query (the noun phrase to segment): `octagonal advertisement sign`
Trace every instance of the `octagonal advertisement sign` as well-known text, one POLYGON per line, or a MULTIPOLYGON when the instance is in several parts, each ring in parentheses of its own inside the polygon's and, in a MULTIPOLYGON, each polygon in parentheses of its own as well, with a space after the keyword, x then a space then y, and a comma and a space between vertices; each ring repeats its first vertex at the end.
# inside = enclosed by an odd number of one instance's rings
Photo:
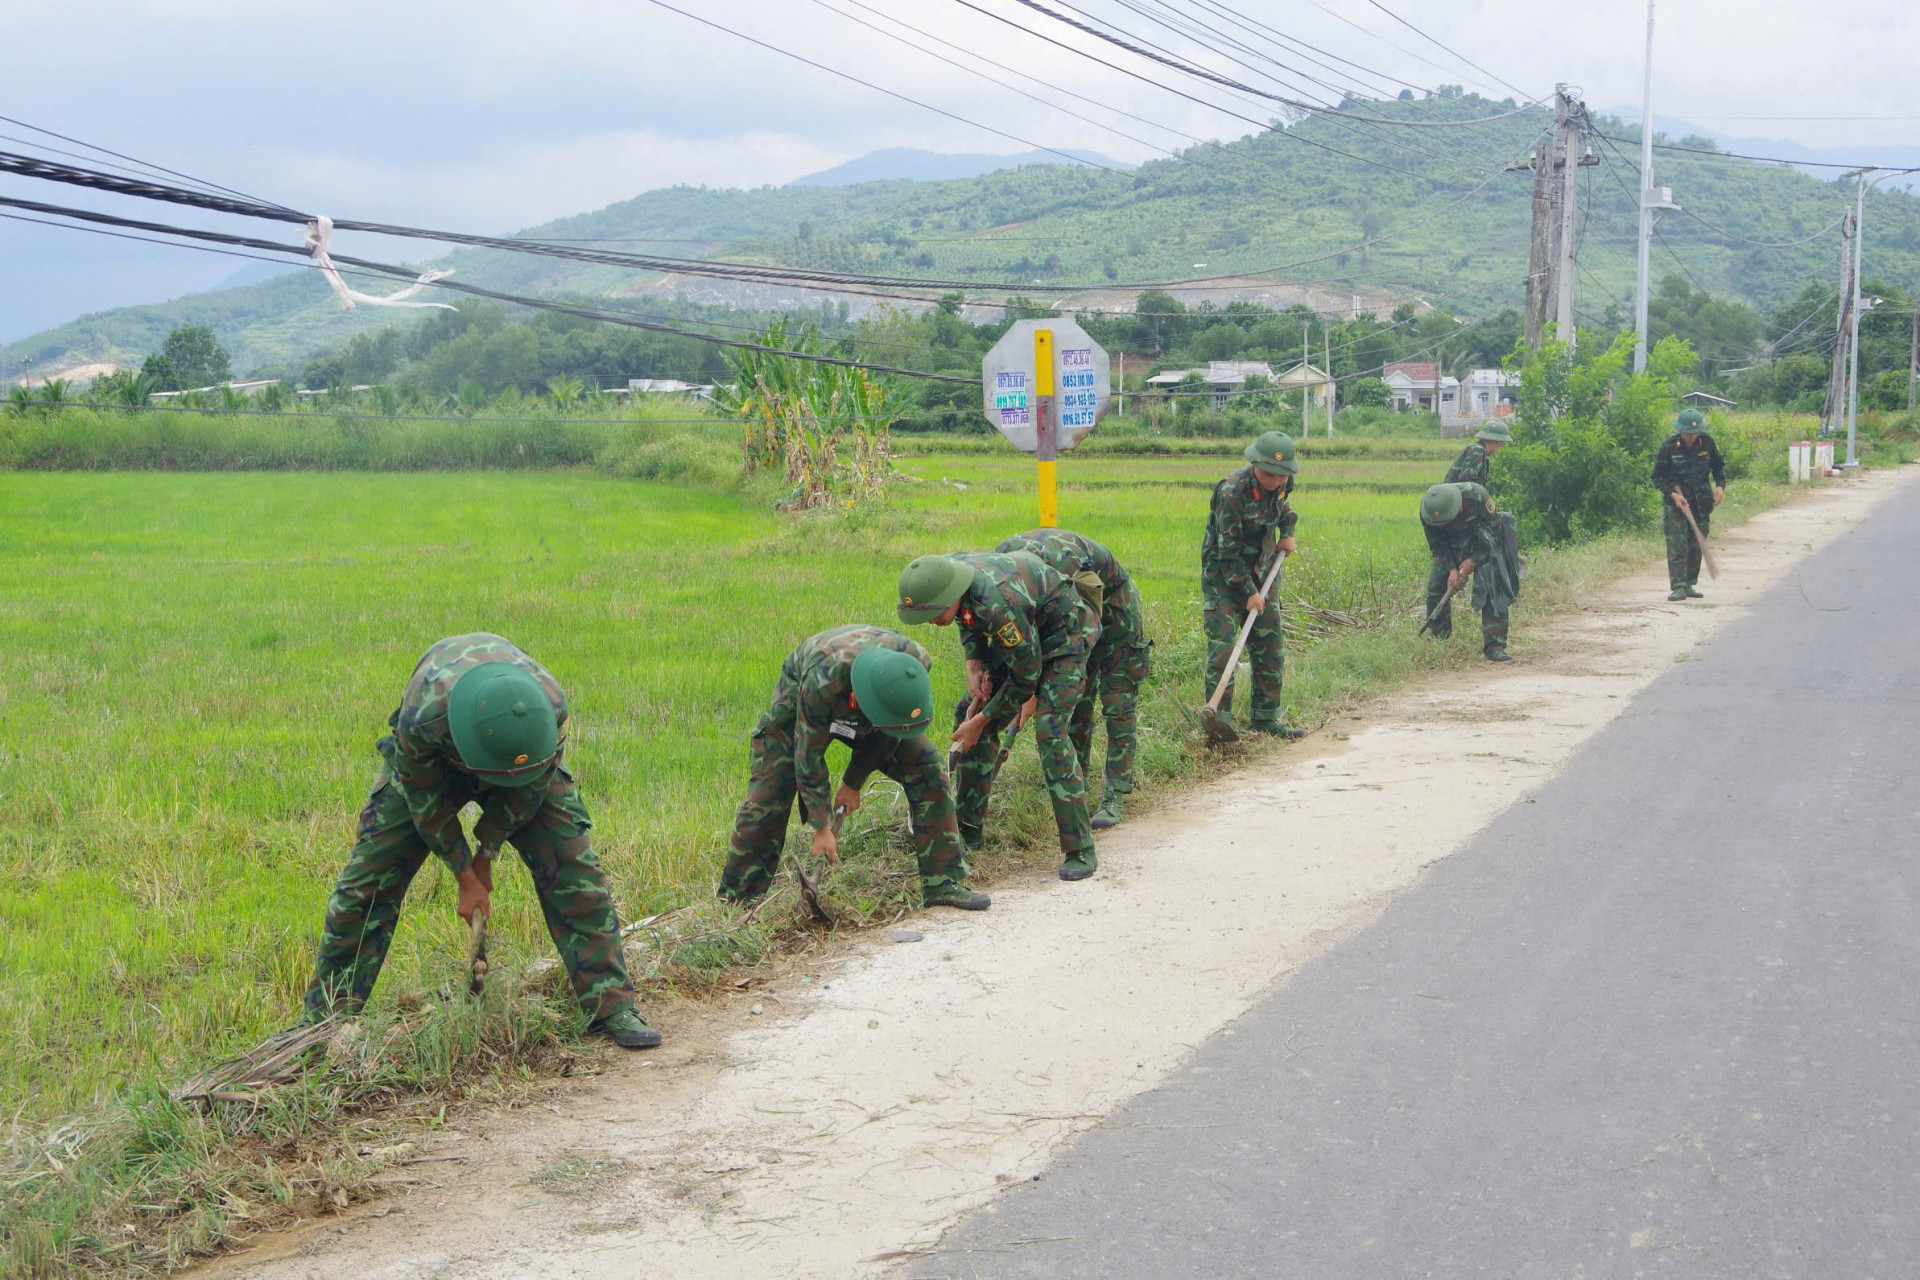
POLYGON ((1056 449, 1063 452, 1073 449, 1091 431, 1111 400, 1109 359, 1106 352, 1069 317, 1018 320, 983 357, 984 412, 991 423, 1019 450, 1032 453, 1037 450, 1035 331, 1048 330, 1052 333, 1054 402, 1057 415, 1056 449))

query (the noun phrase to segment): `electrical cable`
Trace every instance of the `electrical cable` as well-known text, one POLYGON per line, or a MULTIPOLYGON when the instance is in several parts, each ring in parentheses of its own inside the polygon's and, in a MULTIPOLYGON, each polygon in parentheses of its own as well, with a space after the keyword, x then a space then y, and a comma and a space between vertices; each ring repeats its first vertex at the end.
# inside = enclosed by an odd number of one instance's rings
MULTIPOLYGON (((627 313, 571 305, 550 300, 492 290, 443 278, 429 282, 432 287, 563 314, 694 339, 715 345, 819 363, 934 381, 977 385, 977 378, 952 376, 778 348, 698 332, 663 323, 642 320, 627 313)), ((223 233, 148 223, 90 211, 58 207, 0 197, 0 203, 79 220, 267 251, 307 259, 310 252, 304 247, 223 233)), ((418 273, 404 267, 336 254, 333 261, 404 280, 416 280, 418 273)))
MULTIPOLYGON (((771 44, 707 18, 691 13, 660 0, 647 0, 652 4, 716 30, 896 99, 1039 150, 1043 150, 1080 164, 1089 163, 1082 158, 1050 146, 1035 142, 900 93, 806 57, 796 52, 771 44)), ((1097 164, 1093 166, 1113 172, 1124 172, 1109 165, 1097 164)))
POLYGON ((1542 98, 1532 95, 1466 58, 1451 47, 1429 35, 1387 7, 1378 0, 1367 0, 1371 5, 1401 25, 1471 68, 1512 90, 1524 100, 1540 102, 1542 98))
POLYGON ((1251 125, 1261 131, 1369 165, 1441 185, 1452 185, 1440 179, 1350 153, 1303 136, 1289 129, 1274 127, 1273 123, 1244 115, 1220 104, 1194 95, 1102 58, 1086 50, 1034 30, 968 0, 952 0, 957 4, 1073 54, 1209 109, 1251 125))
MULTIPOLYGON (((141 168, 181 180, 208 190, 264 204, 272 203, 238 190, 205 180, 64 134, 59 133, 12 117, 0 115, 0 121, 128 162, 141 168)), ((42 150, 56 150, 42 146, 42 150)))
MULTIPOLYGON (((830 285, 869 285, 929 291, 1004 289, 1017 294, 1031 290, 1059 294, 1197 287, 1284 271, 1365 249, 1434 221, 1485 190, 1495 180, 1496 174, 1425 216, 1393 230, 1310 258, 1228 274, 1163 281, 1060 285, 950 281, 712 263, 704 261, 590 250, 526 239, 480 236, 348 219, 333 219, 334 229, 447 242, 477 248, 505 250, 636 269, 710 275, 725 278, 796 283, 806 281, 830 285)), ((284 223, 305 223, 309 216, 275 206, 256 205, 0 151, 0 172, 284 223)))

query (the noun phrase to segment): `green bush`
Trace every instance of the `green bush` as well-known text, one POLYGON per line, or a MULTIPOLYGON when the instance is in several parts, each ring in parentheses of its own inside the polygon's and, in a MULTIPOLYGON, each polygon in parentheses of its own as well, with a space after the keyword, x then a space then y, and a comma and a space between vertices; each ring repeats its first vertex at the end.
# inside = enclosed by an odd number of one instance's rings
POLYGON ((1657 501, 1649 482, 1652 454, 1667 434, 1674 401, 1674 380, 1694 364, 1694 355, 1684 341, 1669 337, 1652 348, 1644 374, 1631 372, 1633 335, 1625 332, 1605 351, 1578 357, 1562 342, 1549 342, 1524 366, 1511 446, 1496 455, 1493 480, 1496 493, 1518 519, 1523 540, 1558 542, 1643 526, 1651 521, 1657 501))

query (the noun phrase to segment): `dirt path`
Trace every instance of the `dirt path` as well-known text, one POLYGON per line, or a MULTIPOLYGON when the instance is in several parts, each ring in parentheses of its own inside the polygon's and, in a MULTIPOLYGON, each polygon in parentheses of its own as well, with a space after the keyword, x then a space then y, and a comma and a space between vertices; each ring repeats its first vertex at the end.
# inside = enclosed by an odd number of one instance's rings
POLYGON ((479 1119, 437 1141, 430 1155, 467 1157, 395 1170, 388 1200, 259 1244, 195 1274, 287 1280, 350 1275, 375 1280, 535 1277, 841 1277, 877 1274, 1015 1180, 1040 1176, 1061 1141, 1155 1082, 1307 958, 1373 919, 1388 901, 1551 773, 1656 677, 1819 547, 1920 475, 1877 471, 1761 515, 1716 539, 1726 571, 1702 602, 1666 604, 1663 570, 1636 575, 1552 630, 1549 659, 1482 669, 1394 695, 1288 751, 1283 762, 1248 770, 1119 829, 1101 844, 1101 875, 1076 886, 1032 874, 999 886, 984 918, 939 912, 909 921, 921 940, 861 947, 712 1010, 681 1013, 657 1054, 611 1061, 597 1079, 563 1082, 547 1106, 479 1119))

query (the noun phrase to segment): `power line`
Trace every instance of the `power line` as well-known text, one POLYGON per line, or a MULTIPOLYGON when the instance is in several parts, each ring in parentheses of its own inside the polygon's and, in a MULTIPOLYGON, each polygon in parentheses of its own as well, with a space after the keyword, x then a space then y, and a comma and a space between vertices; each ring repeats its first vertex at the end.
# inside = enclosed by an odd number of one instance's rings
MULTIPOLYGON (((959 377, 779 348, 702 333, 667 324, 644 320, 626 313, 579 306, 488 289, 442 278, 428 282, 432 287, 613 324, 671 334, 729 348, 933 381, 978 385, 975 377, 959 377)), ((308 257, 308 249, 244 236, 143 222, 85 210, 0 198, 0 203, 84 221, 254 249, 303 258, 308 257)), ((343 255, 333 255, 334 261, 402 280, 415 280, 418 273, 407 268, 343 255)))
MULTIPOLYGON (((875 91, 973 127, 988 131, 1030 147, 1050 152, 1078 163, 1088 163, 1083 159, 1045 144, 1037 143, 1000 129, 975 121, 808 58, 796 52, 771 44, 707 18, 691 13, 660 0, 648 0, 657 6, 724 33, 875 91)), ((1112 166, 1099 164, 1094 166, 1118 173, 1112 166)))
MULTIPOLYGON (((1162 281, 1059 285, 936 280, 784 268, 770 268, 576 248, 529 239, 480 236, 348 219, 333 219, 334 229, 439 241, 471 247, 537 254, 569 260, 647 270, 707 275, 729 279, 836 285, 868 285, 930 291, 1002 289, 1018 294, 1031 290, 1059 294, 1120 290, 1131 291, 1200 287, 1309 265, 1373 246, 1431 222, 1482 192, 1497 178, 1495 174, 1424 217, 1377 236, 1304 259, 1229 274, 1162 281)), ((0 172, 285 223, 305 223, 309 216, 279 207, 253 204, 0 151, 0 172)))
MULTIPOLYGON (((1048 8, 1037 0, 1015 0, 1016 3, 1136 55, 1215 84, 1299 110, 1386 125, 1421 128, 1423 122, 1413 122, 1326 109, 1324 104, 1272 94, 1168 54, 1144 47, 1100 29, 1094 25, 1048 8)), ((1524 107, 1498 115, 1470 121, 1446 122, 1440 126, 1428 124, 1424 127, 1460 126, 1487 123, 1522 113, 1524 107)))
POLYGON ((1086 50, 1027 27, 1005 16, 981 7, 970 0, 953 0, 956 4, 1009 26, 1027 35, 1053 45, 1077 56, 1232 118, 1254 126, 1263 132, 1379 168, 1442 185, 1451 185, 1444 180, 1357 155, 1316 141, 1289 129, 1274 127, 1271 121, 1263 121, 1187 92, 1100 57, 1086 50))
MULTIPOLYGON (((1729 159, 1737 159, 1794 166, 1817 167, 1846 170, 1890 170, 1894 172, 1909 172, 1914 171, 1903 167, 1861 163, 1839 163, 1754 155, 1654 142, 1654 149, 1659 150, 1729 159)), ((1639 145, 1639 139, 1620 139, 1596 131, 1594 136, 1629 145, 1639 145)))
POLYGON ((1415 34, 1454 57, 1464 64, 1510 89, 1520 96, 1523 101, 1538 102, 1542 100, 1536 95, 1532 95, 1466 58, 1450 46, 1434 38, 1376 0, 1367 0, 1372 6, 1415 34))

